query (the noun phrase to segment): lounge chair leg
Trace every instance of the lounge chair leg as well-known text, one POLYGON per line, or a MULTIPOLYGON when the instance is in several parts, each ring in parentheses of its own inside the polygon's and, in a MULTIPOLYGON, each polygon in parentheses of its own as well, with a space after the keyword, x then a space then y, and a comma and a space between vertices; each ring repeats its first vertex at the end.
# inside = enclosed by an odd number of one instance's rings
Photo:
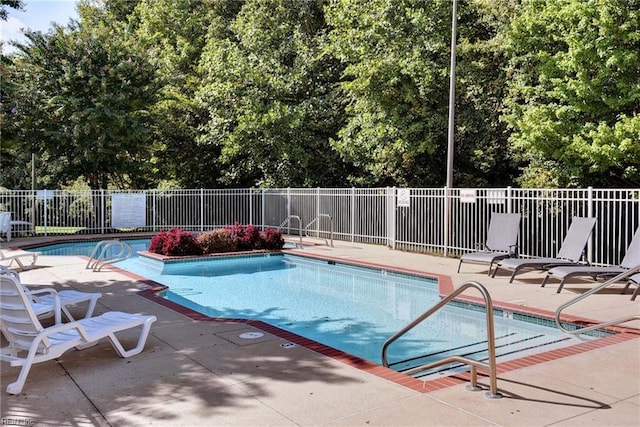
POLYGON ((517 272, 517 270, 514 270, 510 278, 509 283, 512 283, 517 272))
POLYGON ((544 278, 542 283, 541 286, 541 287, 545 287, 547 281, 549 277, 549 274, 547 274, 544 278))
POLYGON ((463 261, 460 261, 458 266, 457 273, 461 272, 460 271, 460 269, 462 262, 463 261))
POLYGON ((556 293, 560 293, 564 285, 565 281, 565 279, 562 279, 556 292, 556 293))

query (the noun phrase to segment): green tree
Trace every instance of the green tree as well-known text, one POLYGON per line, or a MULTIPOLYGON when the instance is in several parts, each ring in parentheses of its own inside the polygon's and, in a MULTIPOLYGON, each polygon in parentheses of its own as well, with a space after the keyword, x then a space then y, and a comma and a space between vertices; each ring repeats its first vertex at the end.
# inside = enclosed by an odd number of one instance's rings
MULTIPOLYGON (((508 147, 508 132, 506 124, 502 119, 503 109, 503 100, 507 93, 505 69, 509 59, 504 47, 506 31, 513 17, 517 15, 521 0, 475 0, 460 3, 460 13, 458 27, 456 81, 456 113, 454 171, 454 185, 459 186, 511 186, 519 171, 510 155, 508 147)), ((441 149, 435 153, 435 159, 443 159, 447 153, 441 149)))
POLYGON ((7 7, 12 8, 18 10, 24 10, 24 0, 0 0, 0 21, 6 21, 8 18, 8 14, 7 7))
POLYGON ((40 176, 47 178, 42 184, 54 188, 83 176, 93 189, 106 188, 111 184, 121 188, 137 188, 146 186, 151 181, 149 166, 152 150, 152 121, 148 109, 156 100, 155 71, 143 53, 137 50, 134 38, 125 24, 116 20, 106 9, 84 3, 79 6, 80 22, 72 22, 66 28, 54 25, 49 33, 26 31, 27 43, 17 45, 19 51, 13 59, 14 71, 20 84, 12 101, 16 110, 15 125, 20 131, 20 139, 33 147, 39 154, 40 176))
MULTIPOLYGON (((332 143, 340 153, 360 167, 360 174, 353 177, 354 182, 369 185, 394 185, 427 186, 444 184, 447 143, 452 2, 445 0, 335 0, 326 10, 331 27, 331 50, 346 66, 342 88, 348 100, 346 111, 349 121, 332 143)), ((458 19, 455 148, 455 184, 473 186, 508 182, 512 174, 506 154, 507 138, 504 125, 500 121, 500 108, 505 78, 503 70, 506 59, 500 45, 501 32, 515 12, 519 0, 470 0, 460 2, 458 19)))
POLYGON ((328 142, 343 124, 341 99, 336 86, 342 71, 339 62, 325 52, 328 28, 324 18, 323 7, 327 1, 247 0, 231 21, 218 20, 210 33, 201 64, 205 79, 198 96, 209 111, 210 120, 200 140, 202 144, 220 147, 223 175, 220 182, 226 185, 306 186, 343 184, 346 176, 346 167, 328 142))
POLYGON ((229 16, 234 17, 243 2, 233 0, 220 0, 213 2, 197 0, 141 0, 130 18, 136 29, 137 42, 146 52, 157 71, 157 76, 161 84, 158 102, 154 106, 154 116, 158 118, 155 126, 157 147, 153 160, 155 173, 184 187, 195 188, 216 187, 220 176, 218 162, 221 148, 200 142, 199 136, 208 119, 207 107, 198 102, 195 94, 199 90, 202 80, 198 66, 210 27, 229 16))
POLYGON ((331 50, 346 66, 342 88, 348 100, 347 110, 348 122, 333 142, 334 147, 346 158, 358 166, 362 173, 351 178, 358 184, 415 185, 440 181, 438 177, 444 175, 444 167, 441 173, 434 167, 438 162, 431 161, 431 157, 446 138, 448 94, 448 58, 450 35, 450 3, 445 1, 392 0, 336 0, 327 9, 327 19, 331 26, 331 50))
POLYGON ((636 0, 525 0, 520 18, 514 20, 508 36, 511 56, 508 105, 510 109, 506 119, 513 129, 510 140, 515 153, 527 165, 520 181, 525 186, 640 186, 640 39, 640 2, 636 0))

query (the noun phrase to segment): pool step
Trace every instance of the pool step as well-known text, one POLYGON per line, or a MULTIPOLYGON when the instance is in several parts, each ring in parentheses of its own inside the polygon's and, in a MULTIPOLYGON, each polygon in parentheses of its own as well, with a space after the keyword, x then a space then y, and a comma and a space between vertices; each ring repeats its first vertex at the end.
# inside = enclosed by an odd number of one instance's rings
MULTIPOLYGON (((515 359, 546 351, 567 346, 579 342, 574 337, 563 335, 551 336, 542 334, 531 336, 515 333, 496 337, 495 342, 497 363, 515 359)), ((487 362, 488 358, 487 349, 488 345, 487 341, 483 340, 460 346, 456 348, 437 350, 400 362, 390 363, 389 367, 399 372, 404 372, 449 356, 461 356, 483 362, 487 362)), ((468 371, 469 367, 459 362, 419 372, 412 375, 416 378, 428 380, 435 376, 450 375, 457 373, 468 371)))

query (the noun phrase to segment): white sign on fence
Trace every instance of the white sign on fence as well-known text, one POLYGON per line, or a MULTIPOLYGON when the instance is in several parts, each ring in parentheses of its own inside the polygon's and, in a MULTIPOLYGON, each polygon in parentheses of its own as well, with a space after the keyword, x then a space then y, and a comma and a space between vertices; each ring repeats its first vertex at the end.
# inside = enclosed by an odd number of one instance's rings
POLYGON ((460 189, 460 202, 463 203, 476 203, 477 196, 476 191, 475 189, 460 189))
POLYGON ((146 198, 144 193, 114 193, 111 198, 112 204, 112 228, 125 228, 146 227, 146 198))
POLYGON ((398 189, 397 192, 397 206, 400 207, 409 207, 410 205, 410 189, 398 189))

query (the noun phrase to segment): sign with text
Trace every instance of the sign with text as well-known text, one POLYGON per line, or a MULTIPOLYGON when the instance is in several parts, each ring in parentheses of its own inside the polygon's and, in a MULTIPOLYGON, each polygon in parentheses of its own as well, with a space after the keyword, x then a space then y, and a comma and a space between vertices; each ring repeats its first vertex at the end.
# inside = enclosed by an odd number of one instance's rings
POLYGON ((410 189, 398 189, 397 192, 397 206, 400 207, 409 207, 410 205, 410 189))
POLYGON ((139 193, 114 193, 112 196, 112 228, 129 228, 142 227, 146 226, 146 199, 145 194, 139 193))
POLYGON ((474 189, 461 189, 460 192, 460 202, 463 203, 476 203, 477 197, 476 190, 474 189))

